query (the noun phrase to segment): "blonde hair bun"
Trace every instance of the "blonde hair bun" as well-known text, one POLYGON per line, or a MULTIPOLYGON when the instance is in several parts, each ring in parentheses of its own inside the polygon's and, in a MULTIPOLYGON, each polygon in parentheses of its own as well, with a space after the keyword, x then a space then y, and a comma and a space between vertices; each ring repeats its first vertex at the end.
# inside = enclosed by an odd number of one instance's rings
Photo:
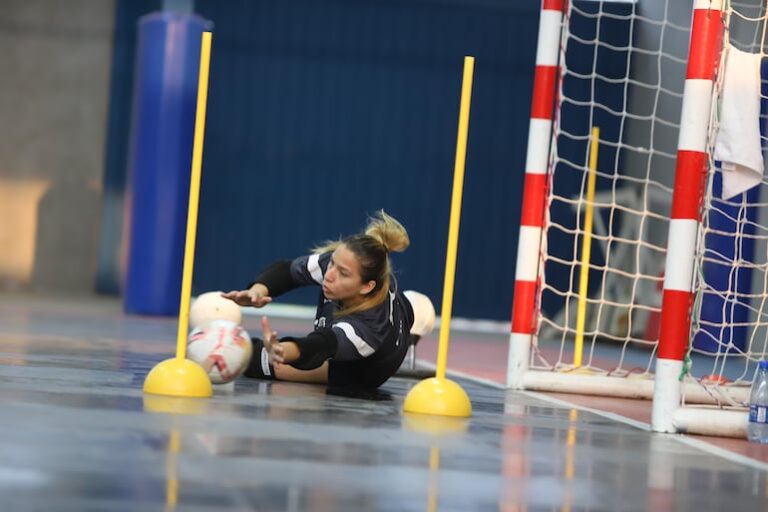
POLYGON ((409 246, 410 242, 409 237, 406 230, 399 221, 385 213, 383 209, 376 212, 374 216, 370 218, 367 226, 365 230, 365 234, 375 239, 381 243, 388 252, 402 252, 409 246))

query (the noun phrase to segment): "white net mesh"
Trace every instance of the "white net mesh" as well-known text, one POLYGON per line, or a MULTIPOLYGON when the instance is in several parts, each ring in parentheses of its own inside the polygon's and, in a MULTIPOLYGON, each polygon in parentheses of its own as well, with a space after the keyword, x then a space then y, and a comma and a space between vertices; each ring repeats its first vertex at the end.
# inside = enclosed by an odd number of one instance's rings
MULTIPOLYGON (((544 241, 540 257, 541 288, 537 343, 531 357, 531 369, 569 371, 574 369, 579 283, 587 208, 594 208, 588 293, 582 300, 586 309, 581 369, 609 376, 651 378, 658 338, 664 268, 683 90, 685 81, 692 6, 687 2, 606 3, 578 1, 570 2, 561 39, 561 79, 550 160, 551 179, 544 241), (594 125, 601 128, 594 200, 588 202, 589 132, 594 125)), ((768 332, 768 207, 767 181, 748 194, 724 202, 717 196, 720 177, 711 171, 699 243, 695 286, 696 294, 687 379, 723 406, 740 405, 743 400, 721 390, 722 385, 747 387, 754 373, 754 361, 764 357, 768 332)), ((726 40, 742 51, 762 54, 766 40, 765 8, 762 0, 746 1, 726 5, 726 40)), ((713 149, 719 101, 715 101, 710 145, 713 149)))
POLYGON ((678 127, 686 65, 691 6, 672 7, 673 2, 661 2, 657 5, 628 3, 617 4, 571 1, 562 35, 560 100, 551 154, 551 178, 545 246, 541 254, 542 286, 538 344, 531 367, 566 370, 573 366, 579 282, 587 201, 588 141, 591 126, 601 128, 593 207, 592 247, 584 333, 583 366, 595 372, 617 376, 650 375, 657 337, 669 210, 671 202, 678 127))

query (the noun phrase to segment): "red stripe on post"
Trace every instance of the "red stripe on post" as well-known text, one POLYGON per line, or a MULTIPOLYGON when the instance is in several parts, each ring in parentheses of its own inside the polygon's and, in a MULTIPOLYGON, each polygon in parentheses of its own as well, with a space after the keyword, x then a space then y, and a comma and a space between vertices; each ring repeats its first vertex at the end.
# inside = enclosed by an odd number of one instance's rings
POLYGON ((693 296, 692 292, 665 289, 663 293, 659 344, 657 358, 682 361, 688 347, 690 328, 690 310, 693 296))
POLYGON ((535 296, 537 287, 535 281, 521 281, 517 280, 515 284, 514 290, 511 332, 525 334, 533 334, 535 325, 534 319, 535 313, 535 296))
POLYGON ((677 155, 671 219, 685 219, 698 220, 699 216, 700 199, 703 195, 708 162, 706 154, 698 151, 679 150, 677 155))
POLYGON ((521 225, 539 227, 543 227, 544 221, 544 213, 547 179, 547 174, 541 174, 525 173, 521 218, 521 225))
POLYGON ((722 21, 722 11, 714 9, 695 9, 693 17, 688 65, 686 79, 707 79, 712 80, 715 74, 716 66, 722 41, 723 28, 722 21))
POLYGON ((555 86, 557 75, 557 66, 546 66, 538 65, 535 70, 531 115, 532 118, 552 120, 553 114, 555 86))
POLYGON ((564 4, 564 0, 542 0, 542 10, 550 10, 563 11, 564 4))

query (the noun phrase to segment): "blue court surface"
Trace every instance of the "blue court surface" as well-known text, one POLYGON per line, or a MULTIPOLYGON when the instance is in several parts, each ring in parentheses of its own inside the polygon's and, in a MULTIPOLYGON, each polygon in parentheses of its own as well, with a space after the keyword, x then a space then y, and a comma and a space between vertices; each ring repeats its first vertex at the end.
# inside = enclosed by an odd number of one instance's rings
MULTIPOLYGON (((89 298, 52 298, 0 296, 0 400, 3 404, 0 425, 0 509, 60 511, 124 510, 261 511, 426 511, 730 510, 768 510, 768 465, 709 448, 684 436, 653 435, 637 424, 530 393, 513 392, 464 380, 459 381, 472 399, 474 411, 471 419, 459 421, 402 413, 403 398, 416 380, 393 378, 375 393, 338 392, 318 386, 239 379, 233 389, 216 389, 213 399, 170 399, 143 394, 142 385, 148 370, 175 351, 176 319, 125 316, 118 301, 89 298)), ((294 329, 298 321, 273 319, 277 330, 294 329)), ((256 330, 258 316, 246 316, 246 328, 256 330)))

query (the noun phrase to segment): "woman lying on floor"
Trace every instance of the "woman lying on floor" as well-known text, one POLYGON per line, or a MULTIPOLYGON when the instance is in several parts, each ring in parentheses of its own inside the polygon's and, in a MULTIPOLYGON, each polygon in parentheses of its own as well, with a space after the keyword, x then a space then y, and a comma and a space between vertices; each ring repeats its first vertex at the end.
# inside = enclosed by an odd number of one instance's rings
POLYGON ((410 330, 414 322, 414 313, 410 302, 397 287, 390 265, 389 252, 402 252, 410 245, 406 229, 395 219, 380 210, 363 232, 314 249, 313 254, 288 261, 278 261, 269 266, 246 290, 229 292, 222 295, 242 306, 262 307, 281 295, 300 286, 315 285, 321 287, 313 331, 303 337, 277 337, 277 333, 271 330, 266 317, 262 318, 263 339, 253 338, 254 348, 252 360, 244 373, 246 377, 299 382, 324 383, 334 387, 376 388, 398 371, 411 342, 410 330))

